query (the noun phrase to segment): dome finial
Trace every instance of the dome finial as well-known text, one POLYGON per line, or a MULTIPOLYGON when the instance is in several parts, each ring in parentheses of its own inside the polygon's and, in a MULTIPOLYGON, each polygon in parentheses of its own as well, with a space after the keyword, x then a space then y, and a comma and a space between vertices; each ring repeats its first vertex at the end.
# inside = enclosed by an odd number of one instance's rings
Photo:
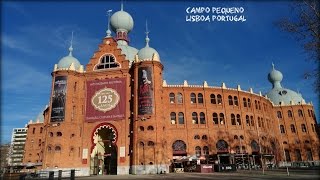
POLYGON ((69 56, 72 56, 73 46, 72 48, 73 42, 73 32, 72 30, 72 35, 70 43, 69 52, 69 56))
POLYGON ((146 19, 146 33, 145 31, 146 35, 146 46, 150 47, 149 46, 149 44, 150 38, 149 40, 148 34, 151 32, 148 30, 148 26, 147 21, 146 19))
POLYGON ((274 67, 274 63, 272 61, 272 67, 273 71, 275 68, 274 67))
POLYGON ((121 11, 123 11, 123 0, 121 0, 121 11))
POLYGON ((111 37, 110 23, 110 18, 112 10, 111 9, 107 11, 108 21, 108 28, 106 32, 107 34, 106 38, 107 37, 111 37))

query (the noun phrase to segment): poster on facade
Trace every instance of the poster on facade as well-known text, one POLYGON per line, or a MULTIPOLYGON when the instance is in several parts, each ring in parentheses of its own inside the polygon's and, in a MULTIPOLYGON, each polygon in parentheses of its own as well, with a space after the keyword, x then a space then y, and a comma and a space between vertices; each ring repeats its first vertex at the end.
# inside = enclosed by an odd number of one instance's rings
POLYGON ((55 76, 54 87, 52 97, 52 103, 51 118, 51 122, 60 122, 64 120, 65 114, 65 107, 66 93, 67 87, 66 89, 67 83, 67 77, 65 76, 57 76, 56 78, 55 76))
POLYGON ((152 68, 150 67, 140 67, 138 70, 138 114, 140 115, 153 114, 153 91, 152 72, 152 68))
POLYGON ((87 81, 87 85, 86 108, 86 121, 102 121, 119 120, 124 118, 125 116, 126 86, 126 82, 125 78, 116 78, 112 79, 96 80, 91 81, 87 81))

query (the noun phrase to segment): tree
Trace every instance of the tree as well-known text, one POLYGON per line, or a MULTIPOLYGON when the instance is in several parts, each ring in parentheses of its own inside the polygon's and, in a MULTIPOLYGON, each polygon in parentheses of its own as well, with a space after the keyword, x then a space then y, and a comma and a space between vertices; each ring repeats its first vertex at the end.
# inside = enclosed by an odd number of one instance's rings
POLYGON ((304 74, 304 79, 310 79, 314 80, 314 87, 316 92, 319 93, 320 91, 319 67, 320 59, 320 35, 319 31, 320 27, 320 19, 319 0, 304 0, 302 1, 293 1, 292 8, 293 16, 289 18, 287 17, 281 19, 275 22, 275 25, 280 28, 280 29, 293 35, 295 38, 301 45, 304 50, 308 56, 308 59, 314 62, 316 65, 314 69, 310 70, 304 74))
POLYGON ((1 174, 4 169, 5 171, 5 169, 8 165, 8 157, 10 148, 10 144, 9 143, 7 144, 0 145, 0 168, 1 174))

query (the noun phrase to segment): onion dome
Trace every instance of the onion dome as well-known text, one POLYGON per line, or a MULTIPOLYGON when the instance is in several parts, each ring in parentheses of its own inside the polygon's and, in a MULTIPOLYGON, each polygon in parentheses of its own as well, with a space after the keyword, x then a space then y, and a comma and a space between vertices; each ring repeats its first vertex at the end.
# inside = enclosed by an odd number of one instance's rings
POLYGON ((302 104, 306 102, 305 101, 302 96, 301 94, 297 93, 296 92, 289 89, 284 88, 281 86, 281 82, 283 78, 283 77, 282 73, 274 68, 274 64, 272 64, 272 69, 270 73, 268 75, 268 80, 272 83, 273 87, 266 95, 268 96, 273 103, 279 105, 279 104, 284 105, 298 104, 302 104))
POLYGON ((125 11, 124 12, 122 8, 120 11, 118 11, 111 16, 111 20, 110 21, 111 25, 111 29, 115 32, 120 31, 124 31, 129 32, 133 29, 134 23, 133 19, 130 14, 125 11))
POLYGON ((126 55, 126 59, 130 61, 131 64, 134 60, 135 55, 138 53, 138 50, 135 48, 131 46, 129 46, 127 42, 123 40, 118 40, 117 42, 118 46, 117 47, 121 49, 121 53, 126 55))
POLYGON ((150 60, 157 59, 155 60, 160 61, 160 57, 158 52, 153 48, 149 46, 149 42, 150 40, 148 36, 149 32, 148 33, 147 23, 146 25, 146 46, 143 48, 139 50, 138 54, 138 58, 143 61, 144 60, 150 60), (153 57, 158 57, 156 58, 153 57))
POLYGON ((37 116, 35 120, 35 122, 44 122, 44 119, 43 112, 40 112, 37 116))
POLYGON ((79 61, 74 57, 73 58, 72 53, 73 49, 72 46, 70 46, 69 51, 69 55, 64 57, 58 62, 57 69, 69 69, 71 65, 72 63, 77 71, 78 70, 79 70, 81 65, 79 61))

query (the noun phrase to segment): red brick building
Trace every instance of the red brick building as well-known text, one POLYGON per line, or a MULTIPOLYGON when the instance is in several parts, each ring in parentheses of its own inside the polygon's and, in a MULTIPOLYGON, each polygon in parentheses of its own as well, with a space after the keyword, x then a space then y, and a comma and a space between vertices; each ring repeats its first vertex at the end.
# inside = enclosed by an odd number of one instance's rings
POLYGON ((52 74, 52 91, 49 105, 44 112, 44 121, 40 123, 29 123, 23 163, 40 163, 39 169, 54 170, 77 169, 77 175, 104 174, 143 174, 169 172, 170 163, 177 161, 188 162, 203 160, 213 163, 235 164, 247 166, 274 164, 281 165, 285 162, 310 161, 319 161, 319 141, 316 131, 316 120, 312 104, 305 102, 300 94, 281 87, 282 74, 273 67, 269 75, 269 80, 274 86, 267 95, 257 94, 251 89, 247 91, 242 90, 239 85, 236 89, 227 87, 224 83, 219 87, 211 87, 206 81, 201 85, 189 85, 186 80, 182 85, 169 85, 162 79, 163 67, 160 56, 156 50, 150 47, 148 33, 146 39, 146 46, 139 50, 128 45, 128 35, 133 26, 133 18, 126 12, 121 10, 111 15, 110 24, 115 36, 111 37, 111 31, 107 30, 107 35, 98 46, 93 56, 85 67, 72 55, 73 49, 71 44, 69 55, 63 58, 54 67, 52 74))

